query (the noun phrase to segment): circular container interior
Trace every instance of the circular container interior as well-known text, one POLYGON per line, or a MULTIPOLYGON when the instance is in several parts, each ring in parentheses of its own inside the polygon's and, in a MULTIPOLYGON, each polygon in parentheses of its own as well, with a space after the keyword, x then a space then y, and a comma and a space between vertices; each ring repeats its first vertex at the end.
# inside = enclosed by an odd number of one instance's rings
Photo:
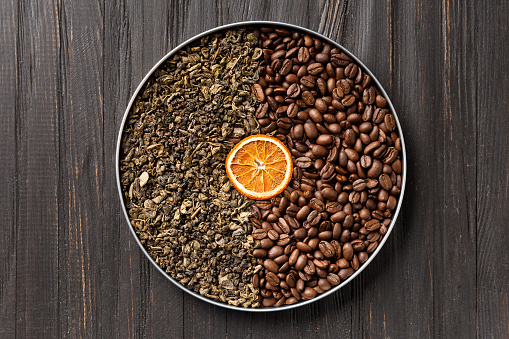
POLYGON ((317 301, 327 296, 336 292, 357 277, 369 264, 377 255, 383 247, 394 227, 401 208, 406 184, 407 165, 405 143, 399 119, 390 99, 385 91, 377 79, 365 65, 352 53, 336 42, 320 34, 306 28, 286 23, 267 21, 248 21, 224 25, 204 32, 184 42, 175 48, 166 55, 149 71, 135 91, 132 96, 123 117, 118 136, 116 152, 116 174, 117 186, 123 212, 131 231, 137 243, 142 251, 148 259, 156 268, 160 272, 174 284, 179 288, 199 299, 211 304, 229 309, 250 312, 269 312, 287 310, 303 306, 317 301), (197 293, 188 289, 175 280, 160 267, 155 262, 146 250, 140 241, 130 221, 123 198, 120 180, 120 154, 122 134, 127 117, 136 98, 146 82, 156 69, 170 57, 182 48, 206 35, 223 30, 242 26, 254 27, 259 26, 277 26, 301 31, 317 37, 327 42, 341 50, 350 57, 362 68, 365 73, 369 74, 379 90, 387 100, 389 108, 395 118, 398 132, 401 142, 402 151, 401 160, 403 164, 402 173, 402 177, 401 192, 399 196, 397 205, 387 232, 382 239, 375 251, 371 254, 366 262, 351 276, 340 284, 326 292, 319 295, 313 299, 296 303, 296 304, 278 307, 247 308, 231 305, 204 297, 197 293))

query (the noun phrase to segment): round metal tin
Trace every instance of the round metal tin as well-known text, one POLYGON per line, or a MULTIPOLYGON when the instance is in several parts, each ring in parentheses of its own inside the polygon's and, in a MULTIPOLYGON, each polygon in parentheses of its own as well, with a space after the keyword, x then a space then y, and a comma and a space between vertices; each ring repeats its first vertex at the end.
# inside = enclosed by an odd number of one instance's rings
POLYGON ((403 134, 398 117, 390 99, 385 91, 377 79, 373 74, 358 58, 345 48, 336 42, 318 33, 306 28, 291 24, 271 21, 247 21, 224 25, 206 31, 193 37, 182 43, 167 54, 148 72, 133 94, 125 111, 120 127, 117 143, 115 164, 117 187, 123 211, 131 232, 140 248, 147 258, 156 268, 160 272, 174 284, 179 288, 199 299, 211 304, 233 310, 252 312, 270 312, 286 310, 303 306, 317 301, 331 294, 336 292, 357 277, 369 264, 378 255, 393 229, 401 208, 405 191, 407 170, 406 152, 403 134), (119 160, 122 134, 126 120, 132 105, 139 92, 148 79, 159 66, 180 49, 206 35, 226 29, 242 26, 261 26, 259 25, 274 26, 278 26, 301 31, 315 36, 337 47, 354 60, 357 64, 361 66, 364 72, 370 75, 380 91, 387 100, 389 108, 395 118, 402 148, 401 159, 403 164, 401 192, 399 196, 398 203, 387 232, 377 248, 369 257, 367 261, 351 276, 340 284, 330 290, 319 295, 313 299, 286 306, 274 307, 247 308, 229 305, 226 303, 214 301, 188 289, 176 281, 159 267, 147 252, 141 243, 129 219, 126 209, 122 194, 122 190, 120 182, 120 175, 119 160))

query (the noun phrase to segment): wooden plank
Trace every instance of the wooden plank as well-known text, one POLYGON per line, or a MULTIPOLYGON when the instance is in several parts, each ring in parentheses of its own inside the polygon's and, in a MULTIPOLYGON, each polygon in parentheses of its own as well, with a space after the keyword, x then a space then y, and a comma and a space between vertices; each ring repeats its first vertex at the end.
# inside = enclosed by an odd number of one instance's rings
MULTIPOLYGON (((509 87, 507 80, 509 69, 507 58, 509 51, 509 3, 500 2, 495 5, 472 3, 469 42, 469 48, 465 56, 472 70, 469 74, 472 89, 469 93, 470 101, 475 108, 477 115, 476 137, 478 141, 475 151, 478 160, 476 164, 477 184, 477 247, 475 253, 477 261, 476 277, 477 281, 477 338, 509 338, 509 256, 506 251, 509 238, 507 223, 509 219, 509 170, 508 162, 509 140, 507 136, 509 129, 509 120, 507 112, 509 87)), ((471 141, 471 137, 463 141, 468 145, 471 141)))
MULTIPOLYGON (((434 320, 434 286, 440 283, 440 277, 435 274, 436 265, 440 267, 440 260, 435 260, 435 234, 443 234, 444 223, 441 212, 433 207, 443 205, 443 180, 442 176, 443 130, 441 118, 441 86, 435 77, 440 74, 442 56, 436 39, 429 39, 430 36, 440 37, 440 8, 436 6, 427 6, 421 1, 391 1, 387 6, 390 12, 377 13, 377 17, 383 15, 388 17, 390 39, 387 53, 379 58, 389 60, 389 68, 375 74, 383 84, 398 114, 406 142, 408 171, 404 204, 394 230, 380 255, 365 272, 374 274, 366 284, 363 294, 370 296, 366 301, 366 312, 361 319, 369 319, 369 326, 363 329, 372 336, 429 338, 434 336, 434 325, 441 320, 434 320), (433 192, 433 199, 429 199, 430 192, 433 192), (429 101, 424 98, 438 98, 429 101)), ((375 72, 380 67, 375 54, 368 66, 375 72)))
POLYGON ((16 37, 19 42, 17 61, 19 69, 17 88, 19 99, 16 113, 19 125, 16 132, 17 160, 16 176, 18 181, 18 193, 16 197, 17 211, 15 230, 16 234, 16 335, 24 337, 58 337, 59 305, 58 295, 60 280, 58 249, 60 245, 58 225, 60 204, 64 203, 59 195, 59 132, 61 102, 58 94, 60 87, 60 43, 58 33, 59 22, 58 18, 57 3, 49 1, 44 4, 21 0, 18 4, 18 24, 20 28, 16 37))
POLYGON ((440 72, 435 72, 434 78, 442 80, 442 110, 436 118, 443 120, 443 166, 439 181, 443 188, 442 194, 445 208, 437 209, 442 213, 443 227, 434 227, 434 259, 433 294, 441 297, 434 300, 434 319, 440 320, 434 324, 434 337, 450 337, 455 336, 465 338, 474 336, 476 325, 475 297, 476 293, 476 258, 472 255, 476 248, 476 196, 476 154, 471 151, 477 145, 476 115, 473 97, 470 93, 475 93, 475 88, 470 80, 475 71, 472 64, 464 57, 468 54, 470 40, 468 36, 470 19, 476 15, 472 5, 451 1, 443 1, 441 7, 441 25, 442 63, 440 72))
POLYGON ((17 129, 21 127, 17 117, 16 110, 18 103, 17 89, 18 63, 18 46, 17 42, 18 26, 18 9, 15 0, 0 2, 0 39, 2 47, 0 51, 0 91, 2 95, 0 102, 0 113, 1 117, 0 132, 3 141, 0 150, 0 176, 2 180, 4 189, 0 195, 0 205, 2 209, 2 218, 0 225, 2 232, 0 239, 0 337, 13 338, 16 332, 16 266, 17 262, 16 251, 16 227, 18 214, 16 201, 18 194, 18 185, 16 176, 17 162, 17 129))
POLYGON ((105 143, 103 126, 104 116, 102 104, 102 44, 103 28, 102 3, 95 1, 80 2, 71 0, 62 2, 59 12, 61 23, 59 31, 61 42, 60 54, 61 60, 60 64, 62 77, 62 112, 59 117, 60 169, 60 185, 59 196, 66 202, 60 205, 59 216, 59 263, 60 281, 59 296, 61 320, 59 324, 61 335, 67 337, 103 337, 103 321, 112 322, 112 302, 100 292, 107 289, 104 283, 111 282, 111 276, 107 274, 116 271, 112 266, 111 272, 98 265, 112 259, 103 257, 109 239, 104 236, 105 230, 100 229, 109 224, 104 219, 104 207, 110 199, 103 197, 103 188, 109 184, 105 177, 106 168, 103 163, 105 157, 104 148, 105 143))

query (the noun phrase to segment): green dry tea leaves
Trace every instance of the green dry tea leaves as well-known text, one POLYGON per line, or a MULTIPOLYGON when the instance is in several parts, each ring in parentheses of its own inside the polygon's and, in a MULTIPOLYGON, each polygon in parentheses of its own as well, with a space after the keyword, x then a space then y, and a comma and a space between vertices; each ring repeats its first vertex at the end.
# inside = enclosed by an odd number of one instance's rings
POLYGON ((258 81, 262 60, 257 38, 246 28, 223 31, 204 37, 179 51, 159 67, 140 92, 133 105, 124 128, 120 161, 121 181, 126 207, 132 224, 141 242, 155 262, 172 277, 188 288, 206 297, 238 306, 258 307, 258 291, 251 283, 253 274, 260 269, 251 254, 256 245, 251 235, 253 227, 249 220, 252 201, 238 193, 231 185, 225 173, 225 158, 235 142, 248 135, 258 133, 258 125, 254 116, 256 99, 251 92, 252 85, 258 81))

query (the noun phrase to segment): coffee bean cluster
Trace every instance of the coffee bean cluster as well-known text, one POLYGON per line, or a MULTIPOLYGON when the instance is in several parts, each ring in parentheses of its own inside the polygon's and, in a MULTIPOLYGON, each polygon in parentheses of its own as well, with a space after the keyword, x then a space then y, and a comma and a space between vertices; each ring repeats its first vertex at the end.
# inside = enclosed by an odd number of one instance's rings
POLYGON ((280 28, 265 27, 255 29, 266 64, 258 82, 252 89, 259 102, 256 115, 262 133, 273 135, 285 143, 291 152, 294 165, 292 180, 283 193, 269 200, 256 202, 251 220, 254 225, 253 238, 260 242, 253 252, 260 270, 253 277, 253 285, 260 289, 259 301, 264 306, 282 306, 313 298, 347 279, 366 262, 388 230, 392 214, 396 207, 402 179, 401 142, 396 130, 396 121, 388 106, 387 101, 373 82, 370 76, 345 53, 318 38, 299 32, 280 28))

